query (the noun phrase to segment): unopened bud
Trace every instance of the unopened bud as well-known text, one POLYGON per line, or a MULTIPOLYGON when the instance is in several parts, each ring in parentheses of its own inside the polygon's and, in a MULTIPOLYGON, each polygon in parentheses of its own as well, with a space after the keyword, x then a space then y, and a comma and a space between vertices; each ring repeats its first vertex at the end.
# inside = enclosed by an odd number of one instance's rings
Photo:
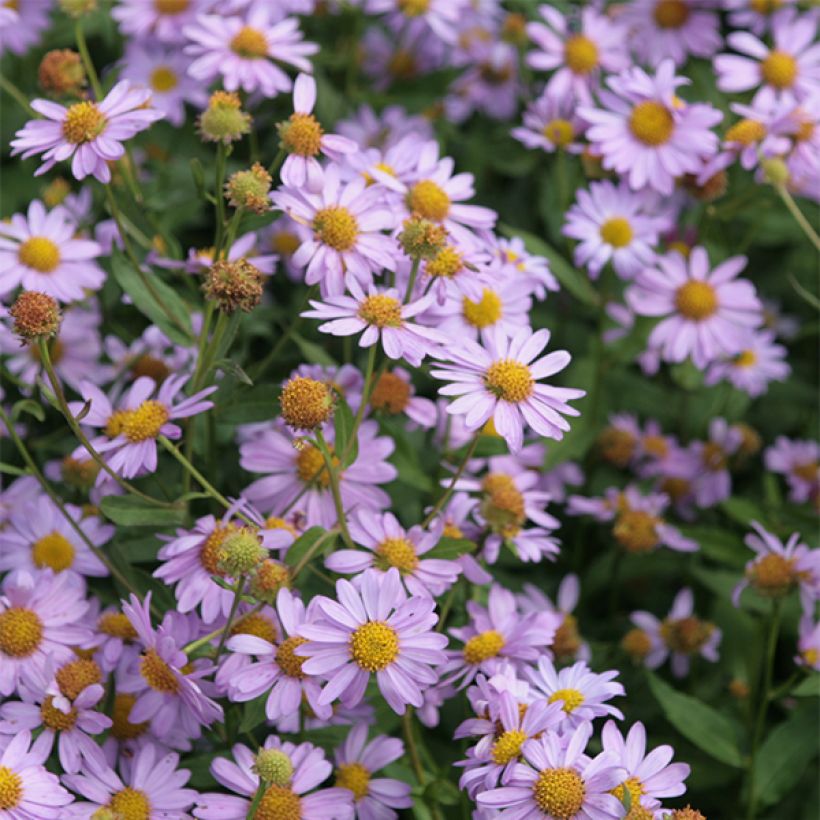
POLYGON ((91 13, 97 9, 97 0, 59 0, 59 4, 62 11, 71 17, 78 18, 91 13))
POLYGON ((198 132, 205 141, 218 142, 229 144, 240 139, 249 132, 252 119, 250 115, 242 110, 240 97, 235 93, 222 91, 216 91, 211 96, 206 110, 201 113, 198 119, 198 132))
POLYGON ((651 640, 648 634, 643 629, 635 628, 629 631, 624 637, 621 642, 621 646, 628 655, 635 661, 643 660, 649 653, 652 647, 651 640))
POLYGON ((669 820, 707 820, 705 816, 699 811, 688 806, 684 807, 686 808, 674 810, 669 816, 669 820))
POLYGON ((312 430, 320 426, 333 415, 333 396, 330 389, 326 383, 309 378, 296 376, 284 385, 280 399, 282 415, 287 424, 297 430, 312 430))
POLYGON ((61 319, 59 305, 53 297, 37 291, 25 291, 20 294, 10 310, 10 314, 14 321, 14 332, 27 342, 43 337, 52 337, 57 334, 61 319))
POLYGON ((41 61, 38 70, 38 81, 40 86, 45 92, 56 96, 69 95, 78 96, 86 83, 86 77, 80 54, 68 49, 56 49, 48 52, 41 61))
POLYGON ((728 685, 728 691, 732 697, 738 700, 744 700, 749 697, 750 691, 749 685, 744 681, 740 679, 733 679, 728 685))
POLYGON ((266 558, 256 568, 250 580, 249 589, 251 595, 259 601, 274 605, 279 590, 283 588, 289 588, 291 581, 289 568, 285 564, 270 558, 266 558))
POLYGON ((259 776, 262 781, 269 784, 284 787, 289 784, 293 774, 293 764, 289 756, 283 751, 276 749, 261 749, 257 754, 253 769, 259 776))
POLYGON ((523 46, 527 44, 528 38, 526 31, 526 27, 527 21, 525 15, 520 13, 508 13, 503 22, 501 30, 501 37, 504 41, 517 46, 523 46))
POLYGON ((446 244, 446 232, 444 228, 420 216, 413 215, 404 222, 402 232, 398 235, 398 239, 405 253, 412 259, 417 260, 434 258, 446 244))
POLYGON ((53 208, 62 203, 71 192, 71 188, 68 182, 62 177, 55 177, 42 191, 42 200, 49 209, 53 208))
POLYGON ((83 491, 89 491, 94 484, 100 469, 99 465, 92 459, 84 460, 76 459, 69 455, 64 458, 60 466, 60 473, 63 482, 73 488, 83 491))
POLYGON ((781 186, 786 184, 790 178, 790 173, 787 165, 782 159, 775 157, 761 159, 760 165, 765 177, 766 181, 775 186, 781 186))
POLYGON ((243 258, 235 261, 220 261, 213 264, 207 273, 203 287, 204 293, 209 300, 216 302, 224 313, 231 314, 239 310, 250 313, 261 301, 263 290, 263 276, 256 267, 243 258))
POLYGON ((220 571, 228 575, 236 578, 254 571, 267 556, 267 552, 262 545, 257 534, 251 528, 243 527, 226 538, 221 545, 217 564, 220 571))
POLYGON ((271 206, 268 196, 272 182, 272 177, 263 166, 255 162, 251 169, 236 172, 229 179, 225 186, 225 195, 231 205, 236 208, 243 208, 258 214, 262 214, 269 210, 271 206))

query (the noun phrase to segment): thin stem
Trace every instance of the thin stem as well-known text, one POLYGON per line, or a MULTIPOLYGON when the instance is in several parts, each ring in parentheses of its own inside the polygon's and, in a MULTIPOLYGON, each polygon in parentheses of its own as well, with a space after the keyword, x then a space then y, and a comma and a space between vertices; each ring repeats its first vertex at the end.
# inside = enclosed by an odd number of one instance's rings
POLYGON ((814 246, 816 250, 820 251, 820 237, 802 212, 792 196, 783 184, 775 186, 775 189, 794 218, 807 237, 814 246))
POLYGON ((461 579, 459 578, 450 589, 440 610, 440 613, 435 632, 443 632, 449 612, 452 608, 459 583, 461 579))
MULTIPOLYGON (((220 636, 224 630, 224 627, 220 627, 204 636, 185 645, 182 650, 187 655, 204 646, 214 639, 220 636)), ((242 617, 247 617, 260 611, 266 605, 260 602, 251 609, 242 617)))
POLYGON ((415 258, 412 264, 407 286, 402 303, 408 303, 413 292, 420 264, 420 258, 415 258))
POLYGON ((214 261, 219 260, 224 239, 225 223, 225 204, 223 188, 224 184, 227 155, 227 146, 220 142, 217 148, 217 159, 215 167, 215 196, 216 218, 216 232, 214 246, 214 253, 213 257, 214 261))
POLYGON ((260 783, 254 795, 247 814, 246 816, 246 820, 255 820, 257 810, 265 793, 267 792, 267 788, 264 783, 260 781, 260 783))
POLYGON ((424 786, 426 782, 426 776, 422 766, 414 735, 412 722, 413 720, 413 707, 407 706, 403 718, 403 732, 412 767, 420 786, 424 786))
POLYGON ((227 620, 222 630, 221 634, 214 658, 214 663, 216 664, 223 650, 242 597, 243 590, 245 585, 245 577, 241 576, 236 582, 234 589, 234 596, 227 620))
POLYGON ((275 177, 278 172, 280 166, 284 161, 286 152, 284 148, 280 148, 267 170, 272 177, 275 177))
POLYGON ((4 76, 0 73, 0 88, 15 100, 29 116, 35 118, 39 116, 31 107, 27 98, 19 88, 4 76))
POLYGON ((245 210, 239 206, 235 211, 228 225, 227 237, 223 249, 223 258, 227 260, 231 248, 235 240, 245 210))
POLYGON ((369 348, 362 393, 361 401, 354 420, 353 428, 344 453, 343 461, 357 439, 358 431, 363 419, 366 408, 375 385, 375 381, 373 377, 377 352, 377 345, 375 344, 369 348))
POLYGON ((340 491, 338 471, 320 428, 316 432, 316 442, 325 462, 329 477, 329 482, 339 526, 342 537, 349 548, 355 549, 355 545, 350 535, 340 491))
POLYGON ((99 102, 103 97, 102 88, 95 68, 91 59, 81 21, 77 20, 75 24, 75 38, 82 61, 96 98, 99 102))
POLYGON ((461 477, 465 470, 468 462, 472 458, 478 443, 480 435, 480 430, 476 430, 472 440, 466 451, 464 456, 445 491, 435 504, 422 523, 422 528, 426 528, 435 518, 445 506, 454 491, 456 484, 461 477))
POLYGON ((291 572, 291 580, 293 580, 305 569, 312 559, 326 542, 331 538, 336 536, 341 531, 334 528, 328 531, 318 538, 296 565, 291 572))

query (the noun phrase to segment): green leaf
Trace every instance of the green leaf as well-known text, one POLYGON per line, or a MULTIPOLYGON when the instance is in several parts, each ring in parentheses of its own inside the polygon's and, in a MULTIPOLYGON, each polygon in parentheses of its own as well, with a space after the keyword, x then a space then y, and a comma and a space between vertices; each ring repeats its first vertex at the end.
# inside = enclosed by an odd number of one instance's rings
POLYGON ((348 404, 343 398, 339 398, 335 407, 334 416, 335 439, 334 446, 335 453, 340 460, 341 467, 345 468, 351 465, 356 459, 358 455, 358 436, 354 437, 354 416, 348 404))
MULTIPOLYGON (((318 540, 327 534, 327 530, 318 526, 314 526, 309 529, 298 538, 294 542, 289 548, 285 556, 284 561, 286 565, 291 567, 295 566, 314 545, 318 540)), ((324 547, 326 549, 332 545, 335 539, 328 538, 324 547)))
POLYGON ((757 521, 763 524, 765 515, 759 504, 747 498, 734 496, 720 503, 721 509, 731 518, 737 522, 745 526, 749 526, 752 521, 757 521))
POLYGON ((724 714, 692 697, 677 691, 650 672, 648 678, 650 688, 669 722, 685 737, 696 746, 714 758, 733 767, 742 768, 743 762, 736 739, 736 727, 724 714))
POLYGON ((328 354, 324 348, 317 344, 308 340, 296 333, 292 333, 291 338, 298 348, 305 359, 311 363, 332 367, 337 365, 337 362, 328 354))
POLYGON ((216 406, 217 419, 220 423, 233 424, 243 424, 272 420, 278 413, 277 403, 280 391, 279 387, 269 384, 264 384, 245 390, 241 389, 233 390, 228 401, 217 401, 216 406))
POLYGON ((0 473, 18 476, 22 476, 27 474, 27 470, 4 462, 0 462, 0 473))
POLYGON ((239 728, 239 733, 249 732, 262 723, 267 719, 265 710, 268 694, 267 692, 246 703, 243 710, 243 713, 239 728))
POLYGON ((124 526, 163 527, 177 526, 183 524, 187 513, 184 507, 165 508, 152 505, 133 496, 125 495, 123 496, 107 496, 103 498, 100 505, 103 512, 113 523, 124 526))
POLYGON ((114 547, 120 554, 126 562, 130 564, 141 563, 151 563, 157 560, 157 553, 163 544, 153 535, 133 539, 124 539, 117 542, 114 547))
POLYGON ((474 552, 477 548, 477 544, 471 540, 460 538, 442 537, 436 545, 425 557, 440 559, 452 560, 464 554, 474 552))
POLYGON ((820 697, 820 673, 813 673, 792 690, 789 694, 798 697, 820 697))
POLYGON ((31 399, 21 399, 12 406, 11 413, 11 417, 12 421, 18 421, 21 415, 25 413, 30 415, 42 423, 45 419, 45 412, 41 404, 31 399))
POLYGON ((220 370, 226 374, 234 377, 239 382, 252 387, 254 383, 251 379, 239 364, 230 359, 220 359, 214 363, 214 370, 220 370))
POLYGON ((687 537, 691 538, 699 544, 702 554, 722 564, 740 569, 746 564, 750 557, 750 550, 744 546, 740 537, 727 529, 709 526, 693 525, 678 525, 679 530, 687 537))

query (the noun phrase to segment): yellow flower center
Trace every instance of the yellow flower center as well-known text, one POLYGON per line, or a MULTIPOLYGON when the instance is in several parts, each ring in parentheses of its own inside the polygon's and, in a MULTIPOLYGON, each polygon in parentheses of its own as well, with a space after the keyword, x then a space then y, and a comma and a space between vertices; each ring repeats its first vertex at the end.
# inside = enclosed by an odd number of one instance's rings
POLYGON ((695 653, 705 644, 715 629, 712 624, 702 621, 696 617, 691 616, 677 620, 665 619, 661 625, 660 633, 663 640, 672 651, 687 654, 695 653))
POLYGON ((16 808, 22 800, 24 791, 21 777, 9 768, 5 766, 0 766, 0 810, 8 810, 16 808))
POLYGON ((52 532, 35 541, 32 547, 32 558, 35 565, 39 568, 48 567, 57 572, 70 568, 73 563, 75 552, 74 548, 70 541, 58 532, 52 532))
POLYGON ((670 29, 679 28, 683 26, 689 18, 690 12, 688 5, 684 0, 659 0, 655 6, 653 13, 654 20, 660 28, 670 29))
POLYGON ((300 799, 290 788, 277 785, 270 785, 267 789, 254 814, 254 820, 294 820, 303 816, 300 799))
POLYGON ((3 7, 11 9, 15 11, 19 11, 19 0, 4 0, 3 7))
POLYGON ((399 48, 394 50, 387 64, 388 73, 395 78, 408 79, 413 78, 416 73, 416 62, 413 53, 406 49, 399 48))
POLYGON ((449 214, 451 202, 446 192, 437 184, 431 180, 422 180, 411 188, 407 197, 407 205, 411 211, 426 219, 437 222, 443 221, 449 214))
POLYGON ((491 755, 495 763, 499 765, 505 765, 519 756, 523 744, 527 739, 527 734, 520 730, 510 730, 504 732, 494 743, 491 750, 491 755))
POLYGON ((290 574, 287 566, 273 559, 265 559, 256 569, 251 581, 251 591, 254 596, 263 600, 268 599, 272 600, 281 588, 290 586, 290 574))
POLYGON ((514 537, 520 530, 526 519, 524 498, 511 477, 502 473, 491 473, 486 476, 482 483, 482 489, 484 496, 480 506, 481 513, 492 531, 508 538, 514 537))
POLYGON ((177 87, 178 83, 178 78, 175 72, 170 68, 166 66, 160 66, 153 70, 150 76, 150 85, 153 90, 162 93, 170 91, 177 87))
POLYGON ((480 302, 475 302, 464 296, 462 307, 462 313, 465 320, 475 327, 482 329, 495 324, 501 319, 503 312, 502 300, 495 292, 485 287, 480 302))
POLYGON ((278 635, 276 626, 271 619, 259 613, 252 613, 243 617, 234 624, 231 629, 231 635, 243 634, 252 635, 273 644, 276 640, 278 635))
POLYGON ((749 0, 749 5, 752 10, 762 15, 767 15, 771 14, 782 6, 783 0, 749 0))
MULTIPOLYGON (((297 475, 304 483, 327 489, 330 484, 330 477, 321 452, 311 445, 306 445, 299 453, 296 460, 297 475)), ((338 467, 338 459, 333 455, 333 464, 338 467)))
POLYGON ((549 698, 549 703, 554 703, 562 700, 562 709, 566 714, 570 714, 583 704, 585 699, 583 693, 576 689, 570 688, 555 691, 549 698))
POLYGON ((649 146, 658 146, 668 142, 674 132, 674 119, 668 109, 659 102, 648 100, 635 105, 630 115, 629 126, 632 133, 638 140, 649 146))
POLYGON ((447 522, 442 531, 442 536, 448 538, 460 539, 464 538, 464 533, 457 525, 451 522, 447 522))
POLYGON ((676 290, 674 302, 679 313, 686 318, 698 322, 705 320, 714 314, 718 308, 718 301, 716 291, 709 283, 698 280, 690 280, 676 290))
POLYGON ((107 421, 104 430, 105 434, 110 438, 115 438, 123 432, 124 425, 130 411, 124 410, 115 410, 107 421))
POLYGON ((140 664, 140 673, 149 686, 157 691, 168 694, 175 694, 179 691, 180 685, 174 671, 159 655, 155 649, 150 648, 143 654, 140 664))
POLYGON ((583 805, 586 791, 584 782, 577 772, 568 767, 542 770, 533 786, 533 795, 535 802, 543 812, 556 820, 568 820, 580 812, 583 805))
POLYGON ((154 7, 158 14, 175 15, 184 12, 188 7, 190 3, 190 0, 154 0, 154 7))
POLYGON ((68 142, 75 144, 82 144, 93 140, 103 132, 107 123, 106 118, 94 102, 84 101, 71 105, 68 109, 62 125, 63 135, 68 142))
POLYGON ((797 465, 791 471, 793 475, 807 482, 814 482, 817 478, 818 463, 814 462, 808 462, 808 463, 797 465))
POLYGON ((807 649, 801 653, 803 659, 808 665, 813 666, 817 663, 820 653, 817 649, 807 649))
POLYGON ((298 679, 302 679, 306 676, 302 671, 302 665, 305 658, 296 655, 293 650, 307 642, 307 639, 299 636, 291 636, 282 642, 277 649, 275 659, 277 664, 287 676, 298 679))
POLYGON ((629 221, 623 217, 613 217, 604 222, 600 228, 600 235, 603 241, 616 248, 626 247, 632 241, 633 235, 633 231, 629 221))
POLYGON ((504 636, 496 630, 488 630, 468 639, 463 648, 463 656, 466 663, 473 665, 479 664, 486 660, 496 657, 501 651, 505 644, 504 636))
POLYGON ((425 270, 428 275, 439 278, 452 278, 458 274, 463 268, 463 260, 461 254, 452 246, 448 245, 438 252, 434 258, 427 262, 425 270))
POLYGON ((621 642, 621 646, 627 654, 636 659, 642 659, 651 651, 651 640, 646 632, 638 628, 632 628, 624 637, 621 642))
POLYGON ((290 116, 289 120, 279 126, 280 135, 283 147, 289 152, 305 157, 311 157, 320 153, 323 130, 319 123, 312 114, 308 114, 295 112, 290 116))
POLYGON ((381 542, 375 551, 376 555, 376 565, 385 570, 393 567, 397 568, 402 574, 411 573, 419 566, 419 560, 413 544, 405 538, 388 538, 381 542))
POLYGON ((230 43, 230 47, 232 51, 241 57, 247 59, 258 59, 268 56, 268 43, 264 33, 250 26, 244 26, 232 39, 230 43))
POLYGON ((381 621, 370 621, 357 628, 351 636, 349 646, 351 657, 361 668, 371 672, 381 671, 391 664, 399 654, 399 642, 397 633, 393 628, 381 621))
POLYGON ((570 70, 577 74, 589 74, 598 64, 598 49, 595 43, 585 35, 577 34, 569 38, 564 45, 564 59, 570 70))
POLYGON ((316 212, 312 226, 318 240, 336 250, 342 252, 346 251, 353 247, 359 232, 357 220, 347 208, 340 206, 331 206, 316 212))
POLYGON ((529 369, 526 365, 511 359, 505 359, 494 362, 487 370, 484 378, 486 387, 497 397, 506 401, 516 403, 524 401, 532 394, 534 382, 529 369))
POLYGON ((120 741, 132 740, 144 734, 148 730, 149 722, 133 723, 129 720, 130 713, 136 701, 136 695, 128 693, 116 693, 111 714, 112 722, 111 733, 114 738, 120 741))
POLYGON ((401 304, 395 297, 384 294, 373 294, 365 298, 358 310, 359 317, 369 324, 380 328, 389 327, 402 327, 401 304))
POLYGON ((283 388, 280 398, 283 419, 292 427, 303 430, 312 430, 321 425, 330 418, 333 410, 333 400, 331 392, 327 384, 323 382, 309 378, 297 376, 286 383, 283 388))
POLYGON ((127 616, 119 612, 110 612, 102 615, 99 619, 97 626, 98 630, 107 635, 125 640, 135 640, 137 637, 137 633, 127 616))
POLYGON ((640 780, 634 777, 630 777, 621 784, 612 789, 610 793, 614 795, 620 802, 623 802, 625 791, 629 793, 631 798, 631 806, 639 805, 640 797, 644 794, 644 790, 640 780))
POLYGON ((734 360, 734 364, 736 367, 745 368, 751 367, 757 363, 757 354, 752 350, 745 350, 735 356, 734 360))
POLYGON ((147 354, 143 354, 136 359, 131 366, 131 371, 134 377, 148 376, 158 383, 162 383, 170 374, 170 369, 162 360, 147 354))
POLYGON ((772 50, 761 63, 760 70, 763 80, 770 85, 778 89, 786 89, 792 87, 798 74, 798 64, 793 56, 783 51, 772 50))
POLYGON ((43 624, 37 613, 29 609, 20 607, 11 607, 0 614, 0 652, 14 658, 21 658, 30 656, 40 645, 43 635, 43 624))
POLYGON ((273 250, 281 256, 288 257, 292 256, 302 243, 299 237, 294 233, 287 231, 283 231, 274 235, 271 241, 273 250))
POLYGON ((645 452, 655 457, 660 458, 664 457, 668 451, 668 443, 661 435, 647 435, 642 438, 642 445, 645 452))
POLYGON ((356 802, 367 796, 369 792, 370 772, 364 765, 358 762, 354 762, 347 764, 342 764, 336 769, 335 787, 349 789, 353 794, 356 802))
POLYGON ((617 466, 623 467, 627 465, 633 456, 637 442, 635 438, 630 432, 615 427, 605 428, 599 438, 598 443, 603 458, 617 466))
POLYGON ((576 655, 581 646, 581 641, 579 632, 577 626, 577 619, 572 615, 568 613, 564 615, 564 620, 557 630, 551 647, 557 658, 570 658, 576 655))
POLYGON ((56 673, 55 678, 62 694, 73 700, 88 686, 102 682, 102 671, 94 660, 87 658, 81 658, 64 664, 56 673))
POLYGON ((715 472, 725 469, 728 460, 727 455, 719 444, 712 442, 706 442, 703 447, 702 454, 702 461, 704 466, 709 470, 715 472))
POLYGON ((151 439, 156 439, 160 434, 162 426, 168 421, 170 415, 168 410, 161 402, 154 400, 146 400, 139 407, 127 412, 123 419, 121 431, 130 442, 135 443, 151 439))
POLYGON ((151 813, 151 805, 145 793, 139 790, 127 787, 112 795, 108 806, 119 820, 149 820, 151 813))
POLYGON ((547 139, 559 147, 563 147, 569 144, 572 140, 574 136, 574 128, 569 120, 558 118, 551 121, 544 126, 542 132, 547 139))
POLYGON ((385 372, 380 377, 370 396, 370 404, 373 409, 382 410, 394 415, 404 411, 410 400, 411 389, 410 384, 394 373, 385 372))
POLYGON ((72 729, 76 722, 78 714, 76 708, 72 707, 67 715, 53 706, 53 696, 49 695, 44 700, 41 706, 40 711, 41 719, 44 726, 55 731, 66 731, 72 729))
POLYGON ((219 563, 222 557, 222 548, 223 544, 228 537, 238 532, 239 528, 235 525, 231 524, 225 525, 221 524, 217 524, 213 532, 205 539, 200 550, 199 557, 202 567, 211 575, 223 576, 224 574, 219 567, 219 563))
POLYGON ((725 140, 729 142, 737 142, 743 145, 747 146, 760 141, 766 136, 766 130, 764 125, 757 121, 749 119, 742 119, 729 128, 725 135, 725 140))
POLYGON ((613 535, 620 545, 629 552, 636 553, 643 553, 648 552, 655 548, 660 541, 656 529, 659 519, 644 511, 638 510, 624 510, 619 516, 613 528, 613 535))
POLYGON ((45 237, 32 237, 21 244, 18 249, 18 256, 19 262, 27 267, 42 273, 51 273, 60 263, 60 252, 58 246, 51 240, 45 237))
POLYGON ((686 259, 688 259, 691 249, 687 243, 681 240, 670 241, 667 246, 669 251, 676 251, 682 255, 686 259))
POLYGON ((407 17, 415 17, 420 16, 427 12, 430 4, 430 0, 398 0, 397 4, 400 11, 407 17))
POLYGON ((799 580, 794 568, 795 559, 788 559, 778 554, 773 553, 765 555, 754 563, 746 573, 750 582, 759 593, 767 597, 781 597, 789 592, 799 580))

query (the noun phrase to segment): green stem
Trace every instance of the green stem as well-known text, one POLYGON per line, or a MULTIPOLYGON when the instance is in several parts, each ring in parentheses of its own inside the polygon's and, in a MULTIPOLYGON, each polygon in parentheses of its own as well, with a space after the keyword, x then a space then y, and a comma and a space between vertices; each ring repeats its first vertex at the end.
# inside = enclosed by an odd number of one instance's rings
POLYGON ((422 528, 427 528, 444 507, 449 500, 455 488, 456 484, 461 477, 465 470, 468 462, 472 457, 477 446, 481 433, 478 429, 474 435, 472 440, 466 451, 464 456, 445 491, 435 504, 422 523, 422 528))
POLYGON ((285 149, 280 147, 274 159, 268 168, 268 173, 274 178, 278 172, 279 168, 284 161, 286 152, 285 149))
POLYGON ((340 491, 338 470, 322 433, 321 428, 317 428, 316 435, 316 442, 325 462, 329 477, 329 482, 342 538, 350 549, 356 549, 349 532, 340 491))
POLYGON ((255 820, 257 810, 263 797, 267 790, 266 786, 260 780, 260 785, 255 793, 246 816, 246 820, 255 820))
POLYGON ((413 292, 420 264, 420 259, 416 257, 413 261, 410 273, 406 290, 404 295, 403 302, 404 304, 408 303, 413 292))
POLYGON ((312 559, 326 542, 331 538, 336 536, 341 531, 334 528, 328 531, 318 538, 296 565, 291 572, 291 580, 295 580, 298 575, 305 569, 312 559))
POLYGON ((221 634, 214 658, 214 663, 216 664, 223 650, 242 597, 242 593, 245 585, 245 577, 241 576, 236 582, 234 589, 234 596, 229 614, 226 622, 221 632, 221 634))
MULTIPOLYGON (((182 650, 187 655, 188 655, 220 636, 224 630, 224 627, 220 627, 204 636, 185 645, 182 650)), ((243 617, 247 617, 260 611, 266 605, 263 603, 258 603, 243 617)))
POLYGON ((225 204, 223 188, 224 184, 227 155, 227 146, 219 142, 217 150, 217 159, 215 167, 215 196, 216 218, 216 229, 213 260, 215 261, 219 260, 224 239, 225 225, 225 204))
POLYGON ((231 248, 235 240, 245 210, 239 206, 235 211, 228 225, 227 237, 225 243, 223 251, 223 258, 227 260, 231 248))
POLYGON ((798 224, 817 251, 820 251, 820 237, 802 212, 792 196, 783 184, 775 186, 775 189, 798 224))
POLYGON ((403 732, 411 764, 418 782, 420 786, 424 786, 426 782, 426 778, 424 770, 422 766, 413 730, 413 707, 407 706, 403 718, 403 732))
POLYGON ((360 404, 355 417, 353 428, 344 453, 342 460, 346 462, 346 457, 349 453, 357 439, 358 431, 364 417, 366 408, 375 385, 374 373, 377 350, 377 344, 372 344, 368 351, 368 355, 363 386, 363 390, 360 404))
POLYGON ((0 88, 4 91, 16 101, 30 117, 37 118, 39 115, 31 107, 27 98, 19 88, 4 76, 0 73, 0 88))
POLYGON ((91 59, 81 21, 77 20, 75 24, 75 38, 82 61, 90 82, 97 101, 101 101, 103 97, 102 88, 95 68, 91 59))

